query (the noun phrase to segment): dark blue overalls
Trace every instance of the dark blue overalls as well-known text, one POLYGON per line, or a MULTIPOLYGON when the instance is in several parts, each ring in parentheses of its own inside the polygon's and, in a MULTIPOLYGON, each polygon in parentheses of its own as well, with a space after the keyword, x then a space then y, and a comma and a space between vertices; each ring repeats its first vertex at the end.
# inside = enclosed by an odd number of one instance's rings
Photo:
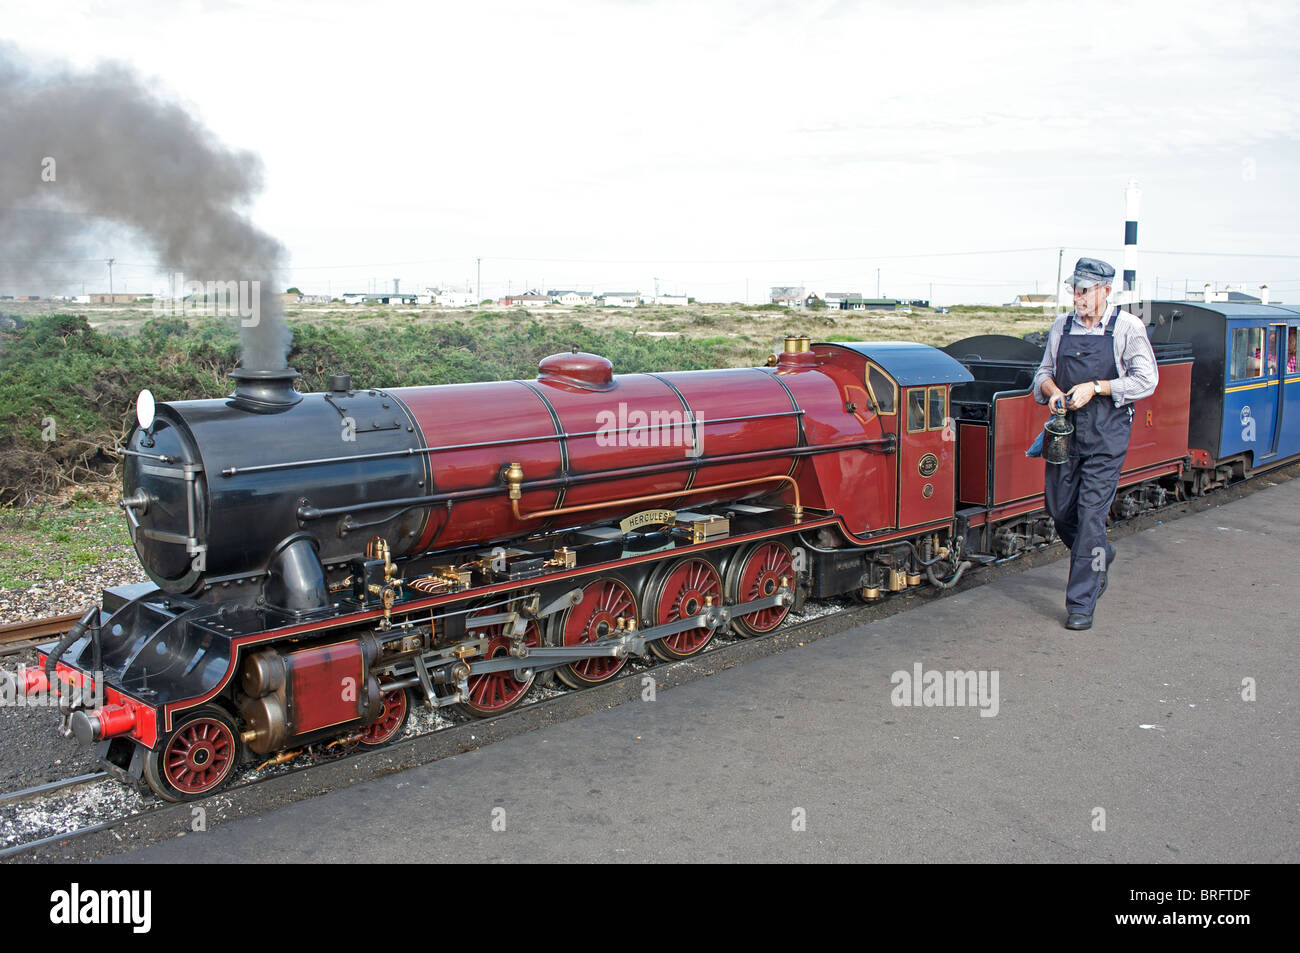
MULTIPOLYGON (((1062 541, 1070 548, 1071 556, 1066 603, 1067 614, 1093 615, 1101 580, 1101 570, 1108 565, 1115 552, 1105 539, 1107 517, 1130 440, 1132 417, 1131 406, 1116 407, 1108 395, 1096 395, 1082 408, 1070 413, 1075 428, 1068 463, 1046 466, 1045 501, 1062 541)), ((1119 316, 1116 308, 1106 319, 1105 332, 1101 335, 1071 335, 1074 313, 1067 317, 1058 348, 1053 380, 1066 393, 1075 385, 1096 380, 1113 380, 1119 377, 1114 354, 1114 325, 1119 316)))

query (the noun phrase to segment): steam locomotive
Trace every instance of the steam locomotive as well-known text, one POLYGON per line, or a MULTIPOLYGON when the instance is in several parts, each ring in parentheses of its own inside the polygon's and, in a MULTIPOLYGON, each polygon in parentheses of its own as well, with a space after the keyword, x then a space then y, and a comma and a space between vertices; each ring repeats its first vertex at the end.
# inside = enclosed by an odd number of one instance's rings
MULTIPOLYGON (((1048 415, 1028 391, 1042 349, 1015 338, 982 335, 939 349, 911 343, 818 343, 792 335, 764 367, 616 376, 608 359, 578 351, 545 357, 535 380, 380 389, 335 374, 324 393, 299 393, 293 371, 237 371, 229 399, 155 403, 145 391, 123 457, 123 510, 148 583, 108 589, 63 639, 40 649, 37 666, 8 677, 17 691, 58 693, 65 732, 92 746, 110 774, 172 802, 206 797, 231 781, 246 762, 280 759, 316 743, 379 746, 397 737, 417 702, 482 718, 509 711, 544 677, 582 688, 615 679, 633 656, 689 659, 724 629, 746 637, 774 631, 805 600, 848 593, 865 602, 921 584, 950 589, 971 566, 1008 558, 1056 538, 1042 501, 1043 462, 1023 455, 1048 415)), ((1249 313, 1162 302, 1142 305, 1161 368, 1158 391, 1139 405, 1114 513, 1127 516, 1300 456, 1300 378, 1279 361, 1300 313, 1266 306, 1249 313), (1244 447, 1232 427, 1242 386, 1277 400, 1267 426, 1244 447), (1241 384, 1236 353, 1258 337, 1274 368, 1241 384)))

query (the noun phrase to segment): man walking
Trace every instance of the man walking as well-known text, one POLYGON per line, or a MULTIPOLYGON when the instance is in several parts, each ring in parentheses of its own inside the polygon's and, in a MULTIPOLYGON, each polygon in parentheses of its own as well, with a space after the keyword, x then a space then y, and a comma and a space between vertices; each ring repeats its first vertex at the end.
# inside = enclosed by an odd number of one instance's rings
POLYGON ((1106 522, 1130 439, 1134 402, 1154 393, 1158 380, 1157 364, 1143 324, 1135 315, 1107 305, 1115 269, 1103 260, 1080 258, 1068 283, 1074 287, 1074 311, 1055 320, 1032 386, 1036 401, 1062 407, 1073 416, 1074 431, 1069 459, 1062 465, 1046 465, 1045 490, 1046 507, 1055 522, 1056 531, 1071 553, 1066 599, 1067 630, 1091 629, 1096 601, 1106 589, 1108 568, 1115 558, 1115 548, 1105 541, 1106 522))

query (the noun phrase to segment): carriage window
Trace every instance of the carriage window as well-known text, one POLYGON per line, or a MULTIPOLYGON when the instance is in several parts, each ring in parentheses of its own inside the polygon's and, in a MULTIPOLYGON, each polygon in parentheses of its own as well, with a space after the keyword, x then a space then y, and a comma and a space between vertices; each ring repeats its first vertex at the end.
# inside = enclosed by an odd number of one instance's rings
POLYGON ((907 429, 909 433, 920 432, 926 430, 926 388, 918 388, 908 391, 908 406, 907 429))
POLYGON ((1264 328, 1239 328, 1233 330, 1231 370, 1231 378, 1235 380, 1259 377, 1264 373, 1264 365, 1261 356, 1264 334, 1264 328))
POLYGON ((943 428, 946 406, 946 389, 942 387, 930 387, 929 393, 928 430, 939 430, 943 428))
POLYGON ((1267 356, 1266 367, 1266 372, 1269 377, 1275 376, 1277 372, 1278 346, 1278 328, 1269 328, 1267 335, 1267 347, 1266 352, 1267 356))
POLYGON ((1289 328, 1289 338, 1287 350, 1287 362, 1286 367, 1287 373, 1295 373, 1300 369, 1297 365, 1297 342, 1300 337, 1300 328, 1294 327, 1289 328))
POLYGON ((896 413, 895 388, 893 382, 884 372, 874 365, 868 365, 868 383, 869 389, 877 405, 879 414, 892 414, 896 413))

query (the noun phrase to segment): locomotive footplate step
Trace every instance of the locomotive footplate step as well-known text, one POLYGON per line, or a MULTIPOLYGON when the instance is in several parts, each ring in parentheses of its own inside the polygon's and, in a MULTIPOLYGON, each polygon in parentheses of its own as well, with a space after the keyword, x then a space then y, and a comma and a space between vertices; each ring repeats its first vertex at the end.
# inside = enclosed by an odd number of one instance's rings
POLYGON ((1300 479, 1130 535, 1091 631, 1071 634, 1062 629, 1066 561, 1061 559, 1020 571, 1018 562, 993 570, 992 581, 817 640, 814 629, 741 646, 771 645, 771 654, 738 664, 710 663, 710 653, 656 671, 657 693, 625 691, 610 705, 615 685, 595 691, 584 715, 511 734, 529 708, 501 721, 496 743, 225 824, 211 807, 206 831, 121 855, 126 862, 403 862, 410 859, 410 831, 437 830, 436 861, 658 861, 1299 862, 1293 815, 1300 781, 1296 703, 1287 687, 1300 681, 1300 659, 1294 651, 1294 573, 1300 562, 1300 538, 1271 529, 1300 523, 1300 479))

